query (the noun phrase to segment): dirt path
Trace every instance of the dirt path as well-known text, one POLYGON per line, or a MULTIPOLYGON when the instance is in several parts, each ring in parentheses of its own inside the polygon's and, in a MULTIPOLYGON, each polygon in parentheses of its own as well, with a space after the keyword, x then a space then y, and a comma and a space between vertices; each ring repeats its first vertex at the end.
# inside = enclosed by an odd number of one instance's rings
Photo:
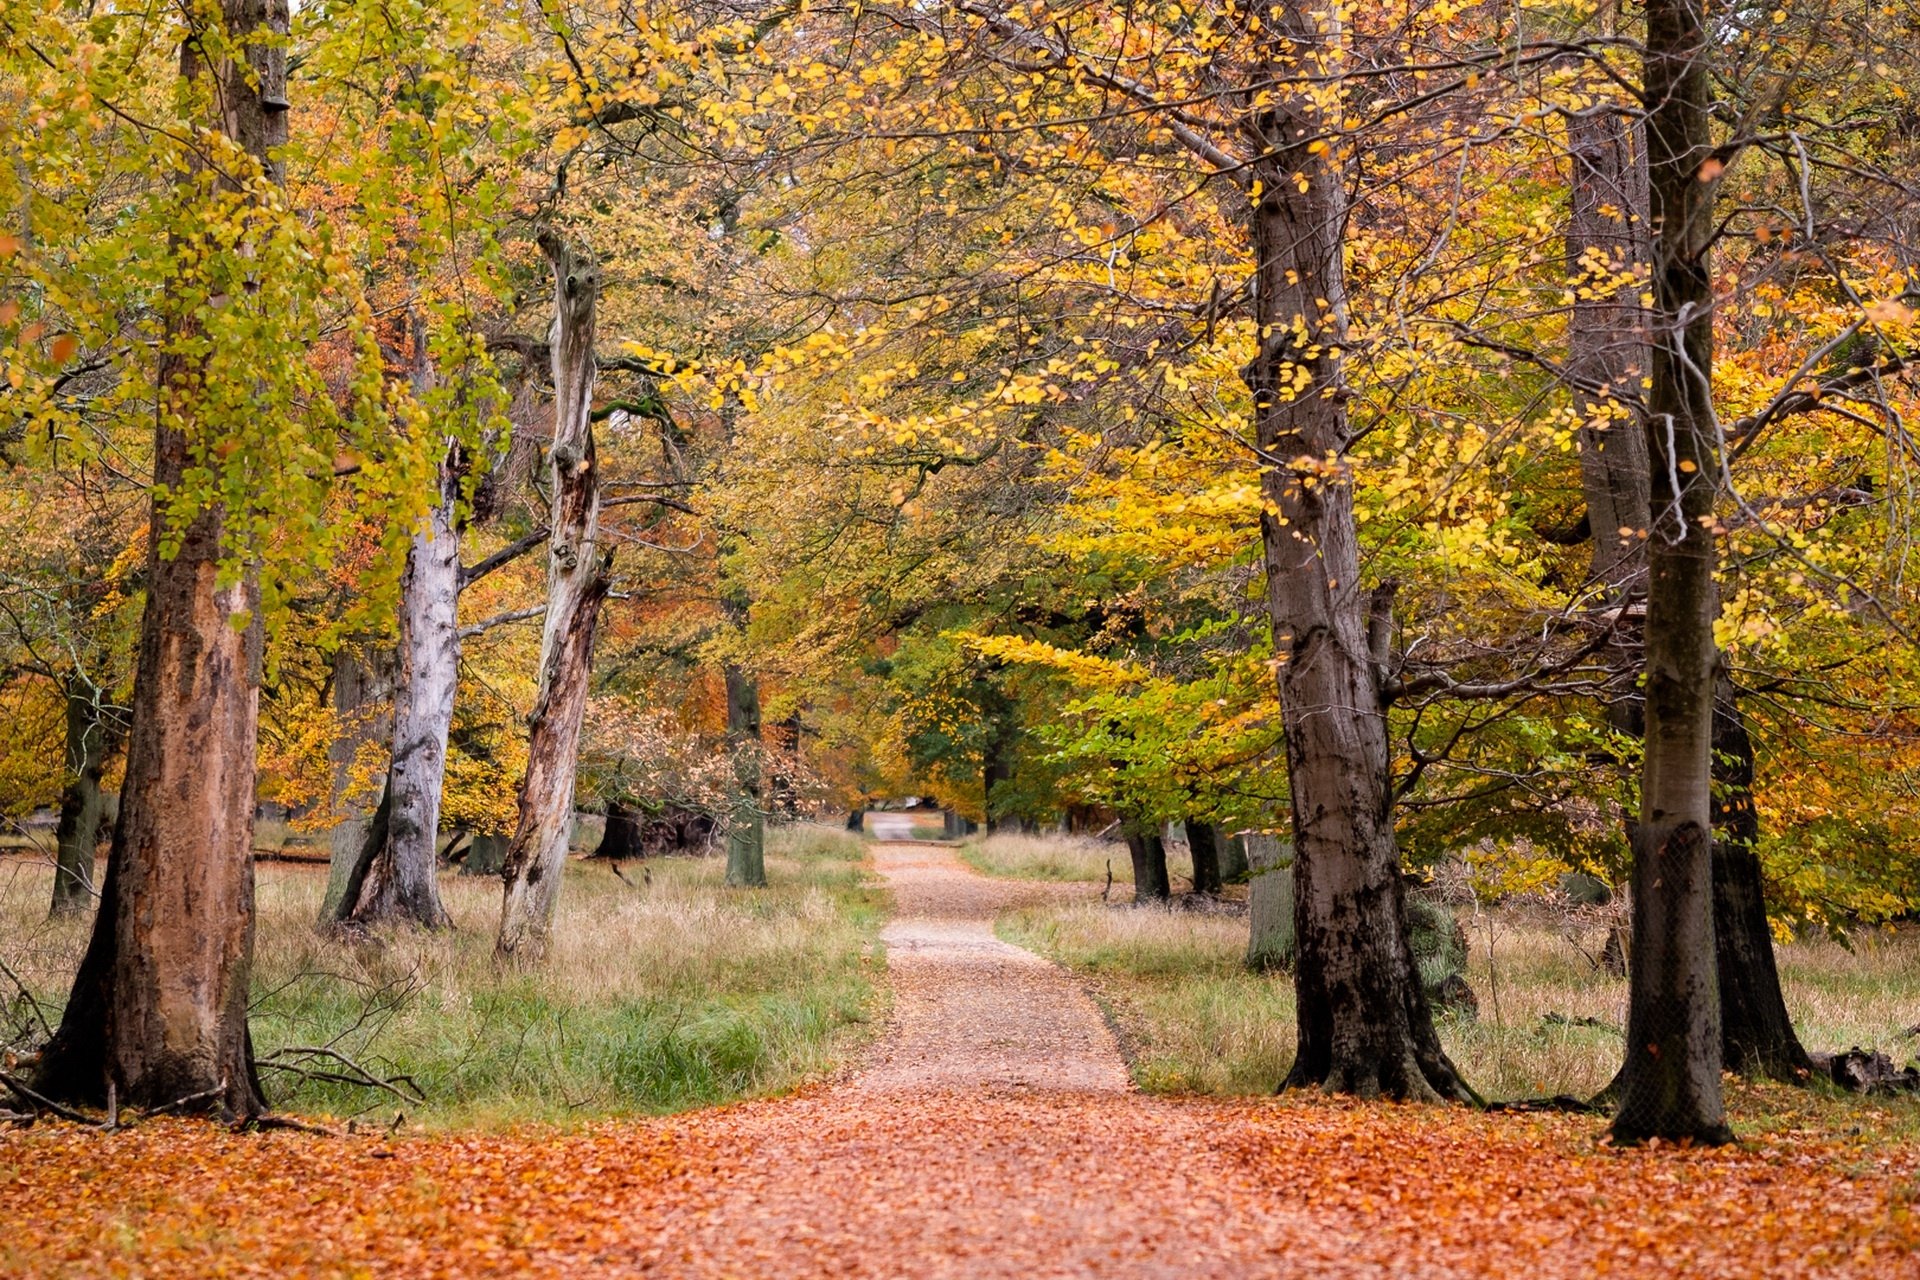
POLYGON ((961 864, 949 849, 938 845, 888 842, 875 845, 875 864, 894 894, 894 916, 883 932, 894 1003, 891 1024, 853 1084, 862 1090, 999 1089, 1119 1093, 1129 1088, 1127 1071, 1110 1032, 1096 1007, 1064 972, 1030 952, 995 938, 992 921, 999 910, 1036 897, 1034 886, 983 878, 961 864))
POLYGON ((1776 1143, 1714 1152, 1603 1150, 1585 1117, 1486 1117, 1455 1109, 1365 1106, 1308 1099, 1159 1099, 1132 1092, 1099 1015, 1064 974, 991 936, 992 913, 1009 902, 1062 890, 978 878, 937 847, 881 844, 875 859, 894 890, 897 914, 887 931, 896 1015, 865 1066, 846 1081, 795 1095, 656 1120, 601 1123, 583 1132, 332 1138, 286 1133, 239 1137, 201 1123, 158 1120, 110 1137, 60 1124, 0 1135, 0 1277, 182 1276, 579 1277, 1379 1277, 1768 1276, 1913 1277, 1920 1254, 1920 1160, 1776 1143))

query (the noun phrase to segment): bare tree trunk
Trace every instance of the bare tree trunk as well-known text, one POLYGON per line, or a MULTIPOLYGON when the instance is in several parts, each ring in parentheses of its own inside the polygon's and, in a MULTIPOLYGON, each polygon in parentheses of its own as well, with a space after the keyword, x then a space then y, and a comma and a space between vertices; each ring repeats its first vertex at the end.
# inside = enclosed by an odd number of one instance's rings
POLYGON ((437 840, 447 744, 454 712, 460 645, 456 616, 461 574, 457 513, 462 474, 457 447, 450 447, 441 468, 438 500, 413 535, 400 592, 399 646, 400 666, 394 694, 392 746, 383 807, 386 817, 381 830, 364 842, 335 912, 339 922, 361 928, 392 923, 409 923, 433 930, 451 925, 437 886, 437 840))
MULTIPOLYGON (((1605 588, 1604 602, 1614 605, 1645 590, 1647 528, 1652 523, 1645 421, 1629 422, 1624 406, 1650 367, 1651 352, 1637 285, 1603 286, 1652 256, 1646 218, 1634 216, 1648 207, 1647 168, 1633 130, 1620 111, 1586 112, 1568 121, 1573 170, 1568 246, 1569 270, 1577 291, 1569 329, 1568 374, 1583 423, 1579 439, 1584 493, 1593 540, 1592 584, 1605 588)), ((1764 886, 1754 848, 1758 833, 1752 794, 1752 748, 1730 684, 1722 675, 1714 713, 1715 837, 1713 861, 1714 929, 1724 1062, 1729 1068, 1791 1081, 1811 1079, 1811 1065, 1785 1009, 1764 906, 1764 886)), ((1609 707, 1613 727, 1638 737, 1644 726, 1644 702, 1636 689, 1609 707)), ((1602 961, 1610 973, 1627 972, 1622 931, 1610 931, 1602 961)), ((1630 636, 1612 651, 1624 664, 1638 642, 1630 636)))
POLYGON ((1636 270, 1649 260, 1650 244, 1643 212, 1647 208, 1645 163, 1629 120, 1621 112, 1597 108, 1568 118, 1568 139, 1572 172, 1567 251, 1575 298, 1569 323, 1566 369, 1581 424, 1578 437, 1583 491, 1591 534, 1590 584, 1603 588, 1608 604, 1644 589, 1649 511, 1647 445, 1642 417, 1634 412, 1648 368, 1649 350, 1636 270))
POLYGON ((1247 967, 1259 973, 1291 967, 1295 956, 1295 900, 1291 850, 1271 835, 1251 834, 1244 837, 1250 872, 1249 944, 1246 959, 1247 967))
POLYGON ((643 829, 643 814, 618 800, 608 804, 603 834, 593 856, 617 861, 644 858, 646 851, 643 829))
POLYGON ((95 898, 95 862, 105 804, 100 782, 116 736, 113 716, 104 706, 104 691, 77 670, 66 678, 63 689, 66 714, 66 779, 63 788, 56 837, 56 863, 50 910, 50 917, 80 915, 91 909, 95 898))
POLYGON ((1712 872, 1715 952, 1721 1008, 1722 1056, 1727 1069, 1798 1083, 1811 1082, 1813 1065, 1792 1024, 1781 989, 1764 899, 1764 883, 1757 851, 1759 823, 1752 790, 1754 775, 1753 746, 1730 679, 1720 676, 1714 712, 1715 826, 1712 872))
POLYGON ((1189 821, 1186 826, 1193 876, 1193 891, 1197 894, 1218 894, 1222 887, 1218 833, 1212 824, 1189 821))
POLYGON ((727 700, 727 737, 734 773, 733 811, 728 825, 726 885, 738 887, 765 887, 766 881, 764 862, 764 817, 762 797, 761 714, 757 681, 738 666, 728 662, 724 671, 727 700))
MULTIPOLYGON (((210 504, 182 528, 171 527, 160 500, 150 516, 148 584, 128 742, 127 772, 100 909, 58 1031, 43 1055, 36 1077, 41 1091, 58 1098, 99 1103, 111 1087, 121 1103, 252 1116, 265 1108, 251 1053, 246 1019, 255 915, 252 845, 259 681, 263 639, 257 571, 249 569, 231 584, 219 580, 226 510, 210 504)), ((243 62, 208 62, 200 40, 189 38, 180 47, 181 80, 190 85, 206 81, 219 128, 279 182, 284 176, 270 152, 286 142, 284 41, 289 25, 287 0, 225 0, 221 13, 229 38, 248 51, 243 62)), ((168 315, 169 339, 159 372, 162 406, 156 421, 153 480, 157 491, 177 491, 198 461, 190 437, 209 373, 177 352, 199 323, 190 313, 168 315)), ((197 163, 183 182, 196 185, 205 175, 197 163)), ((234 177, 222 176, 220 188, 238 193, 234 177)))
POLYGON ((1012 781, 1011 744, 1012 731, 1010 724, 996 724, 989 736, 982 771, 983 793, 983 814, 986 831, 990 834, 1001 831, 1007 825, 1000 808, 995 806, 994 792, 1012 781))
POLYGON ((556 277, 552 353, 555 394, 554 438, 550 451, 552 502, 548 605, 545 616, 539 688, 531 719, 527 771, 521 787, 519 824, 506 856, 502 915, 495 956, 503 961, 538 962, 547 950, 571 830, 578 738, 589 690, 593 640, 599 608, 608 590, 611 553, 603 555, 598 546, 599 490, 590 410, 596 372, 594 348, 599 271, 591 256, 577 252, 550 228, 542 230, 539 241, 556 277))
POLYGON ((1134 892, 1134 903, 1163 902, 1170 898, 1170 884, 1163 837, 1155 830, 1136 830, 1129 825, 1125 837, 1133 870, 1134 892))
POLYGON ((349 882, 356 870, 372 819, 372 811, 352 798, 353 768, 363 746, 380 739, 391 739, 391 708, 380 709, 393 694, 394 656, 383 643, 365 639, 341 644, 333 659, 332 700, 336 719, 343 731, 328 752, 334 775, 332 800, 337 822, 330 833, 329 877, 318 920, 323 926, 338 920, 349 882))
POLYGON ((1644 81, 1654 247, 1654 341, 1647 429, 1653 522, 1649 540, 1649 602, 1645 629, 1646 719, 1641 818, 1634 842, 1632 955, 1626 1053, 1612 1133, 1620 1142, 1655 1138, 1729 1141, 1721 1093, 1721 1033, 1713 935, 1711 747, 1717 653, 1714 641, 1716 543, 1711 523, 1719 473, 1711 398, 1713 302, 1709 260, 1717 170, 1711 170, 1709 46, 1698 0, 1652 0, 1648 7, 1644 81))
MULTIPOLYGON (((1342 248, 1348 208, 1337 105, 1330 120, 1305 93, 1281 92, 1248 118, 1263 151, 1251 169, 1260 193, 1251 211, 1255 319, 1261 347, 1248 368, 1266 507, 1261 520, 1289 770, 1295 855, 1298 1053, 1285 1087, 1317 1085, 1334 1092, 1426 1099, 1470 1097, 1439 1043, 1411 953, 1394 830, 1386 717, 1367 638, 1368 593, 1361 585, 1348 449, 1351 439, 1340 353, 1348 332, 1342 248)), ((1275 82, 1336 70, 1344 56, 1338 20, 1301 0, 1275 8, 1269 29, 1275 82)))

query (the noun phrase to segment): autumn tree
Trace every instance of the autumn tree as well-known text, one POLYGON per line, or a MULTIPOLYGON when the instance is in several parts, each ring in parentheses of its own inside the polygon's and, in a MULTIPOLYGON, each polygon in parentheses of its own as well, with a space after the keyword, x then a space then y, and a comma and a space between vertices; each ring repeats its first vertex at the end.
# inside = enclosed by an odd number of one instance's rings
POLYGON ((209 134, 224 141, 210 158, 187 152, 178 183, 182 214, 208 222, 177 231, 178 266, 161 350, 147 594, 128 740, 127 778, 97 922, 58 1032, 45 1051, 37 1078, 57 1096, 98 1100, 110 1089, 126 1102, 253 1113, 265 1106, 251 1058, 246 1017, 254 915, 252 853, 256 716, 263 627, 256 567, 236 560, 229 506, 206 465, 239 442, 253 394, 238 358, 253 345, 246 332, 274 301, 261 285, 276 228, 277 147, 287 141, 285 53, 289 11, 279 0, 233 0, 181 31, 180 80, 209 134), (249 246, 243 253, 218 247, 223 231, 249 246))

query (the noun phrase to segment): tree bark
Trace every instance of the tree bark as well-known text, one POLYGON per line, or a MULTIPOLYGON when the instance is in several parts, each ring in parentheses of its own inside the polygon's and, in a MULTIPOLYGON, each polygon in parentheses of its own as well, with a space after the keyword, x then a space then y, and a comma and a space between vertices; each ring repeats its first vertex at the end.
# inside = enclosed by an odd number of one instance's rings
POLYGON ((1621 112, 1603 108, 1576 114, 1567 121, 1571 174, 1567 257, 1575 298, 1569 319, 1566 370, 1580 424, 1578 439, 1583 491, 1591 534, 1590 582, 1609 604, 1644 589, 1649 493, 1647 442, 1642 417, 1634 412, 1648 368, 1648 341, 1636 272, 1651 256, 1645 218, 1647 176, 1633 127, 1621 112))
POLYGON ((1137 832, 1129 828, 1125 836, 1133 869, 1134 903, 1163 902, 1170 898, 1170 884, 1164 842, 1160 835, 1153 831, 1137 832))
POLYGON ((738 887, 765 887, 763 786, 761 752, 761 714, 757 680, 738 666, 729 662, 723 670, 727 697, 727 736, 734 776, 732 811, 728 827, 726 885, 738 887))
MULTIPOLYGON (((460 648, 456 614, 461 576, 458 512, 463 471, 458 447, 450 445, 440 468, 438 500, 414 532, 400 591, 399 645, 400 665, 394 693, 392 745, 383 807, 387 814, 379 840, 365 840, 333 918, 356 929, 403 922, 432 930, 451 926, 437 886, 437 842, 447 746, 454 712, 460 648)), ((425 363, 424 335, 419 335, 419 359, 425 363)))
POLYGON ((850 832, 860 832, 864 831, 865 808, 850 808, 846 823, 846 830, 850 832))
POLYGON ((475 833, 471 838, 461 874, 471 876, 499 876, 504 869, 506 851, 511 839, 508 835, 496 833, 475 833))
POLYGON ((545 615, 539 688, 531 718, 527 772, 521 786, 519 823, 506 855, 502 916, 495 956, 503 961, 535 963, 546 953, 570 836, 579 731, 589 692, 593 640, 599 609, 608 591, 611 554, 602 555, 598 545, 599 489, 590 410, 596 371, 594 346, 600 270, 589 255, 578 253, 550 229, 543 229, 539 240, 555 274, 552 356, 555 393, 554 439, 549 454, 552 488, 548 607, 545 615))
POLYGON ((1244 837, 1251 875, 1249 916, 1250 928, 1246 962, 1249 969, 1265 972, 1291 967, 1295 954, 1295 900, 1291 850, 1271 835, 1249 835, 1244 837))
POLYGON ((643 819, 639 812, 616 800, 608 805, 605 827, 602 838, 593 856, 615 860, 630 860, 644 857, 646 852, 643 834, 643 819))
POLYGON ((1714 942, 1721 1009, 1721 1042, 1724 1067, 1745 1074, 1804 1084, 1812 1079, 1813 1065, 1792 1024, 1781 988, 1764 901, 1764 883, 1757 851, 1759 823, 1753 796, 1754 758, 1752 742, 1730 680, 1721 675, 1714 709, 1715 833, 1712 860, 1714 942))
MULTIPOLYGON (((1281 92, 1248 114, 1261 156, 1250 168, 1260 190, 1250 214, 1258 352, 1248 367, 1265 501, 1261 524, 1289 769, 1295 852, 1298 1054, 1284 1087, 1317 1085, 1334 1092, 1426 1099, 1471 1097, 1439 1043, 1410 951, 1392 814, 1386 718, 1366 635, 1369 594, 1361 586, 1348 447, 1351 442, 1341 352, 1348 328, 1342 244, 1349 211, 1337 104, 1329 117, 1305 93, 1281 92)), ((1344 57, 1341 25, 1327 11, 1297 0, 1275 7, 1269 25, 1273 82, 1337 73, 1344 57)))
POLYGON ((1711 747, 1717 654, 1714 641, 1716 543, 1711 521, 1719 471, 1711 405, 1712 289, 1709 272, 1715 180, 1709 124, 1708 41, 1698 0, 1652 0, 1648 7, 1644 80, 1653 232, 1654 339, 1647 427, 1652 514, 1645 635, 1645 730, 1641 818, 1634 840, 1632 957, 1626 1051, 1612 1136, 1623 1143, 1651 1138, 1729 1141, 1721 1092, 1721 1029, 1713 934, 1711 747))
POLYGON ((1197 894, 1217 895, 1222 887, 1218 833, 1211 824, 1190 821, 1185 825, 1192 864, 1193 892, 1197 894))
POLYGON ((77 670, 64 681, 66 724, 65 757, 66 771, 56 832, 56 863, 50 910, 50 917, 79 916, 92 908, 95 896, 95 863, 105 805, 100 780, 117 736, 112 716, 104 707, 104 691, 77 670))
POLYGON ((996 723, 990 732, 982 770, 983 796, 983 813, 986 831, 990 834, 1001 831, 1005 825, 1005 818, 995 804, 994 791, 1012 781, 1010 726, 996 723))
MULTIPOLYGON (((147 592, 128 739, 127 774, 99 911, 61 1023, 36 1071, 39 1090, 62 1100, 101 1103, 110 1088, 124 1105, 254 1115, 265 1109, 248 1038, 247 1011, 255 915, 252 846, 259 686, 263 641, 257 568, 244 568, 237 581, 220 580, 226 510, 213 502, 176 528, 157 497, 150 512, 147 592)), ((285 177, 272 151, 286 143, 285 72, 286 0, 225 0, 221 11, 228 38, 247 51, 242 60, 210 62, 196 37, 182 41, 179 74, 188 85, 206 81, 217 127, 255 160, 271 183, 285 177)), ((200 460, 193 440, 208 372, 180 353, 200 322, 176 310, 166 316, 169 338, 160 361, 153 478, 158 493, 177 491, 200 460)), ((190 190, 205 174, 197 159, 182 181, 190 190)), ((238 175, 221 175, 218 188, 239 195, 238 175)))
POLYGON ((1220 844, 1219 858, 1222 882, 1233 882, 1245 877, 1250 869, 1247 846, 1248 837, 1241 835, 1232 835, 1220 844))
POLYGON ((348 883, 353 876, 370 828, 372 812, 352 798, 353 768, 362 746, 382 738, 391 740, 391 706, 381 709, 393 695, 394 655, 380 641, 363 640, 341 644, 333 659, 332 698, 335 716, 343 731, 328 752, 334 773, 333 800, 336 822, 330 834, 329 878, 318 919, 323 926, 338 920, 348 883))

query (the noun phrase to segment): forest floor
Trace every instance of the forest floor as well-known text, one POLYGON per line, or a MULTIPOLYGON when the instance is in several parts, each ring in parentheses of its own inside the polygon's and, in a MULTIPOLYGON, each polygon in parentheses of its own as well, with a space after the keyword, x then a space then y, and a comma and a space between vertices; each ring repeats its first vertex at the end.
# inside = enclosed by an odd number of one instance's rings
POLYGON ((0 1133, 0 1276, 292 1276, 1341 1276, 1912 1276, 1920 1262, 1920 1153, 1866 1136, 1773 1132, 1734 1149, 1608 1149, 1593 1118, 1355 1104, 1312 1097, 1231 1100, 1137 1094, 1099 1011, 1066 973, 993 936, 995 914, 1034 899, 1088 890, 979 878, 940 847, 881 842, 873 855, 896 900, 886 934, 893 1018, 859 1070, 790 1095, 658 1119, 608 1121, 572 1131, 328 1136, 283 1132, 241 1136, 191 1121, 153 1120, 111 1136, 64 1123, 0 1133))

